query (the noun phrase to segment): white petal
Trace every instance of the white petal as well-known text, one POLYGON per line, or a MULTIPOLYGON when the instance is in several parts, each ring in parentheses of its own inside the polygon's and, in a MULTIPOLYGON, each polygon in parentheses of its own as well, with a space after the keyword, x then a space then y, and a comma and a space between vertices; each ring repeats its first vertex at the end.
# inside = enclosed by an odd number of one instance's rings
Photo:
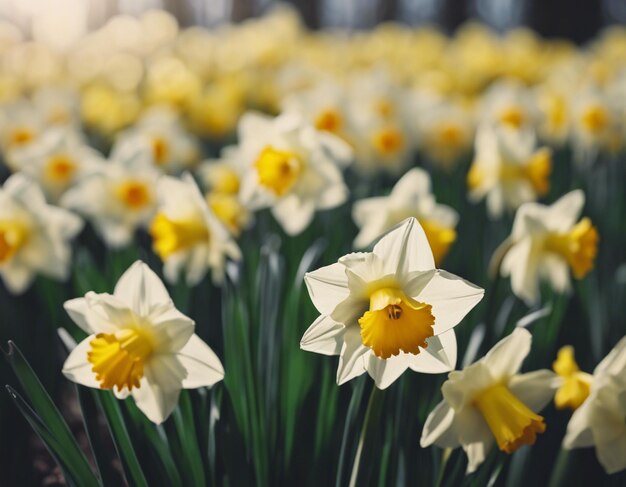
POLYGON ((158 276, 142 261, 136 261, 129 269, 125 271, 116 284, 113 295, 128 306, 136 313, 141 316, 147 316, 152 308, 170 302, 170 297, 167 290, 158 276))
POLYGON ((374 247, 373 253, 380 257, 384 262, 385 273, 404 275, 412 271, 435 269, 434 261, 431 249, 423 229, 415 218, 409 218, 389 231, 374 247))
POLYGON ((156 424, 160 424, 167 419, 176 406, 180 393, 180 389, 171 391, 165 391, 156 384, 149 382, 145 376, 140 382, 140 388, 134 388, 131 394, 137 406, 149 420, 156 424))
POLYGON ((344 343, 340 355, 339 363, 337 371, 337 384, 341 385, 350 380, 362 374, 366 371, 365 367, 364 358, 371 353, 370 349, 362 345, 359 327, 354 325, 347 328, 344 337, 344 343))
POLYGON ((514 294, 525 301, 528 306, 536 304, 539 299, 538 272, 538 266, 539 262, 537 252, 534 252, 534 245, 531 237, 527 237, 519 243, 515 244, 509 249, 502 262, 502 275, 511 275, 511 284, 514 294))
POLYGON ((530 351, 532 338, 530 332, 524 328, 516 327, 512 333, 497 343, 492 348, 481 361, 488 369, 491 375, 495 381, 505 380, 517 373, 521 366, 523 361, 530 351))
POLYGON ((623 434, 605 442, 598 442, 596 445, 596 453, 599 461, 604 468, 607 474, 611 474, 619 472, 626 469, 626 434, 623 434))
POLYGON ((411 357, 407 365, 415 372, 428 373, 432 374, 449 372, 455 369, 457 358, 457 342, 454 330, 450 330, 442 334, 427 339, 428 347, 425 349, 420 349, 420 353, 411 357))
POLYGON ((563 440, 563 448, 567 449, 571 449, 592 446, 595 444, 590 422, 593 413, 592 408, 593 408, 592 401, 587 400, 577 409, 573 413, 568 424, 565 436, 563 440))
POLYGON ((221 362, 217 356, 209 346, 195 334, 190 337, 187 343, 176 355, 178 359, 185 369, 187 373, 182 382, 182 387, 186 389, 207 386, 211 386, 224 379, 224 370, 221 362))
POLYGON ((272 209, 272 214, 288 235, 293 236, 298 235, 307 228, 313 218, 315 210, 315 203, 311 200, 301 200, 297 195, 288 195, 275 204, 272 209))
POLYGON ((63 366, 62 373, 70 380, 76 383, 84 385, 93 388, 100 388, 100 384, 96 379, 95 373, 92 370, 92 364, 87 359, 87 354, 90 349, 90 343, 95 337, 95 335, 90 335, 76 346, 70 353, 63 366))
POLYGON ((617 343, 609 353, 598 365, 594 371, 594 376, 607 374, 616 375, 623 375, 626 371, 626 335, 617 343))
POLYGON ((455 426, 459 435, 459 439, 462 446, 468 457, 467 473, 473 473, 484 460, 494 444, 494 438, 487 424, 482 416, 474 407, 470 406, 457 413, 455 420, 455 426))
POLYGON ((484 294, 484 290, 453 274, 443 271, 437 271, 437 273, 415 299, 432 306, 432 313, 435 318, 434 333, 438 335, 457 325, 465 316, 482 298, 484 294))
POLYGON ((89 334, 94 333, 89 324, 87 318, 87 314, 89 310, 86 299, 84 298, 75 298, 65 302, 63 306, 66 311, 75 324, 79 326, 84 331, 89 334))
POLYGON ((583 191, 579 189, 570 192, 563 196, 549 207, 549 211, 545 218, 545 224, 550 230, 563 233, 569 231, 579 218, 585 202, 585 196, 583 191))
POLYGON ((406 354, 401 354, 397 356, 393 356, 388 359, 381 359, 377 357, 372 353, 366 360, 365 364, 367 371, 379 389, 384 389, 390 386, 408 367, 406 354))
POLYGON ((337 323, 327 316, 321 315, 315 321, 305 332, 301 340, 300 345, 301 349, 312 352, 328 355, 338 355, 341 351, 343 343, 343 335, 345 331, 344 325, 337 323))
POLYGON ((330 315, 334 310, 338 303, 344 300, 349 295, 348 282, 348 278, 346 274, 346 267, 342 264, 337 263, 323 267, 312 272, 306 273, 304 278, 310 297, 318 311, 322 314, 330 315))
POLYGON ((115 297, 106 293, 97 294, 89 291, 85 296, 88 312, 86 315, 90 329, 95 333, 109 333, 127 325, 135 321, 136 317, 129 308, 115 297))
POLYGON ((443 448, 455 448, 460 445, 455 426, 455 417, 454 410, 448 405, 446 401, 441 401, 430 413, 425 423, 420 441, 420 445, 423 449, 433 444, 443 448))
POLYGON ((11 294, 18 295, 24 293, 31 285, 36 275, 34 271, 30 268, 28 266, 10 262, 10 263, 0 270, 0 274, 6 287, 11 294))
POLYGON ((508 384, 509 390, 533 411, 538 412, 542 410, 553 398, 555 393, 559 386, 559 380, 558 376, 548 369, 534 371, 529 373, 513 376, 508 384))
POLYGON ((423 195, 428 195, 430 192, 430 178, 427 172, 420 168, 412 168, 401 177, 392 189, 391 196, 396 201, 412 201, 414 196, 423 195))
POLYGON ((194 332, 195 322, 175 308, 171 301, 153 310, 146 320, 155 336, 156 340, 155 346, 158 352, 173 352, 181 349, 188 341, 194 332))
POLYGON ((475 472, 479 466, 483 463, 493 444, 493 440, 491 439, 487 440, 485 437, 485 440, 463 445, 463 448, 468 457, 468 463, 466 471, 466 475, 475 472))

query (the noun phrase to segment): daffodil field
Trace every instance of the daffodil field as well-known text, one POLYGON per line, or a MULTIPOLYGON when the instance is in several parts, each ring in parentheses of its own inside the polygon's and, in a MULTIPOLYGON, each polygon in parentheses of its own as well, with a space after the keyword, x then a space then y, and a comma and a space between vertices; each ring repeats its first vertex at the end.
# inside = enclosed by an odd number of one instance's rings
POLYGON ((626 485, 626 28, 610 26, 585 45, 541 37, 522 27, 500 35, 477 23, 466 23, 450 36, 431 28, 385 23, 369 31, 307 30, 293 10, 279 7, 256 19, 214 28, 180 27, 172 15, 155 9, 136 17, 118 16, 63 49, 25 38, 15 26, 0 23, 0 339, 4 357, 0 374, 7 391, 0 396, 0 485, 141 486, 519 486, 626 485))

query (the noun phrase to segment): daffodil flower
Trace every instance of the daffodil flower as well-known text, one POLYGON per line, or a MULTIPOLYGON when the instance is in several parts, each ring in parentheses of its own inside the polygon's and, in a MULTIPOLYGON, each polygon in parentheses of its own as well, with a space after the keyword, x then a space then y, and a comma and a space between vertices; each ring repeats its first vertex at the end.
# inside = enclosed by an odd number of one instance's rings
POLYGON ((155 210, 156 202, 155 188, 159 173, 152 165, 146 155, 139 151, 123 159, 113 159, 102 165, 97 172, 84 179, 64 193, 59 204, 82 215, 92 223, 95 229, 109 247, 120 248, 130 244, 137 229, 145 227, 155 210))
POLYGON ((71 263, 71 239, 81 231, 83 223, 79 217, 66 210, 47 204, 43 193, 37 183, 19 173, 10 177, 0 189, 0 276, 9 291, 15 294, 21 294, 28 288, 37 274, 43 274, 59 280, 64 280, 68 277, 71 263))
POLYGON ((474 160, 467 176, 470 200, 475 202, 486 199, 489 215, 493 218, 501 217, 505 209, 515 210, 523 203, 534 201, 549 192, 549 177, 551 170, 551 151, 546 148, 536 149, 536 139, 531 132, 509 131, 482 124, 477 134, 474 160))
POLYGON ((169 174, 175 174, 190 167, 198 161, 200 154, 200 149, 197 141, 183 126, 175 112, 162 106, 157 106, 149 110, 138 120, 134 126, 122 132, 117 136, 115 145, 112 151, 113 158, 124 159, 138 150, 144 150, 149 156, 156 167, 169 174))
POLYGON ((208 269, 211 269, 214 282, 220 282, 223 276, 225 262, 227 258, 238 260, 241 256, 239 248, 227 231, 207 204, 191 175, 185 173, 180 180, 169 176, 162 176, 157 183, 158 206, 157 211, 150 225, 149 231, 153 239, 153 249, 164 263, 164 271, 166 279, 171 282, 176 282, 182 270, 185 271, 187 285, 197 285, 206 274, 208 269))
POLYGON ((622 338, 606 357, 595 368, 591 382, 589 395, 579 408, 575 410, 569 422, 563 444, 563 448, 570 449, 595 446, 598 459, 608 474, 626 470, 626 339, 622 338))
POLYGON ((580 407, 589 395, 593 376, 580 370, 574 358, 574 349, 570 346, 564 346, 558 351, 557 359, 553 364, 553 369, 561 379, 562 383, 555 395, 555 405, 557 409, 569 408, 575 410, 580 407))
POLYGON ((49 201, 57 202, 64 192, 85 178, 98 172, 102 169, 102 156, 84 142, 80 134, 69 128, 63 127, 55 127, 47 130, 37 139, 22 149, 14 149, 12 159, 14 167, 36 180, 45 192, 49 201))
POLYGON ((89 335, 72 350, 63 367, 63 374, 72 381, 93 388, 112 390, 118 398, 132 397, 140 410, 153 422, 159 424, 166 420, 175 407, 181 390, 211 386, 223 379, 224 371, 219 358, 194 332, 194 321, 177 310, 161 280, 145 263, 138 261, 123 274, 116 285, 113 294, 89 292, 83 297, 65 302, 65 309, 76 324, 89 335))
POLYGON ((330 209, 340 205, 347 199, 348 191, 339 168, 350 160, 351 150, 342 140, 326 132, 319 131, 306 124, 296 114, 285 114, 274 119, 254 114, 248 114, 242 118, 239 127, 240 140, 238 157, 246 163, 247 171, 242 180, 240 197, 242 202, 252 210, 270 207, 273 215, 288 235, 298 235, 310 224, 316 210, 330 209))
POLYGON ((355 253, 344 256, 336 263, 306 274, 305 279, 311 299, 321 315, 307 330, 301 340, 301 349, 328 355, 340 355, 336 383, 341 384, 368 371, 380 389, 388 387, 408 368, 424 373, 442 373, 453 369, 456 362, 456 339, 452 329, 482 298, 484 291, 454 275, 435 269, 433 257, 423 229, 415 218, 409 218, 394 228, 375 245, 372 253, 355 253))
POLYGON ((460 371, 451 372, 442 387, 443 401, 431 412, 426 421, 420 442, 422 448, 434 444, 443 448, 455 448, 461 445, 468 457, 467 473, 473 473, 485 459, 495 442, 503 452, 512 453, 522 446, 535 443, 537 434, 545 432, 546 427, 544 418, 537 413, 551 401, 558 383, 556 376, 550 370, 540 370, 523 374, 518 373, 524 359, 530 351, 532 336, 525 328, 516 328, 513 333, 500 341, 480 360, 460 371))
POLYGON ((435 260, 435 264, 440 264, 456 237, 455 227, 458 220, 458 215, 455 210, 445 205, 437 204, 430 188, 430 178, 427 172, 419 168, 413 168, 404 175, 394 186, 389 196, 383 197, 374 197, 356 201, 353 208, 353 218, 360 230, 354 242, 355 248, 363 248, 369 245, 378 237, 403 220, 412 216, 417 218, 425 232, 435 260))
POLYGON ((497 255, 504 253, 501 265, 502 276, 510 276, 513 292, 530 305, 535 304, 539 298, 539 279, 546 279, 555 290, 562 293, 570 289, 570 268, 575 278, 580 279, 593 269, 599 237, 596 229, 589 218, 578 219, 584 205, 585 198, 582 190, 575 190, 565 195, 549 206, 531 202, 520 207, 516 214, 511 235, 496 252, 497 255))

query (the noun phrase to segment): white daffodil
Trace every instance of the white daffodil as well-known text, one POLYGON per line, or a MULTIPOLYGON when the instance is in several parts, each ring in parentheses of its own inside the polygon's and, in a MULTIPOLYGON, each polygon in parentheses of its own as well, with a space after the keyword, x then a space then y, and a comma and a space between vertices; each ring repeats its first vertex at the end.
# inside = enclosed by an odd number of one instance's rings
POLYGON ((539 279, 546 279, 555 290, 562 293, 570 289, 570 269, 576 279, 581 279, 593 268, 599 237, 596 229, 589 218, 579 219, 585 200, 583 190, 575 190, 562 197, 550 206, 534 203, 528 203, 520 207, 516 213, 511 235, 496 252, 496 256, 504 255, 500 268, 503 276, 510 276, 513 292, 530 305, 536 303, 539 298, 539 279))
POLYGON ((147 225, 156 208, 156 182, 160 174, 143 151, 138 151, 122 159, 112 159, 102 165, 98 172, 86 178, 64 193, 60 201, 61 205, 74 210, 88 219, 108 246, 115 248, 123 247, 130 244, 137 229, 147 225))
POLYGON ((551 401, 558 383, 557 376, 547 369, 523 374, 517 374, 531 347, 532 336, 525 328, 516 328, 513 333, 496 344, 483 358, 460 371, 451 372, 442 387, 443 400, 430 414, 426 421, 420 442, 422 448, 434 444, 443 448, 455 448, 461 445, 468 457, 467 473, 474 472, 484 460, 496 441, 501 451, 512 453, 522 446, 535 443, 536 435, 545 431, 544 418, 537 413, 551 401))
POLYGON ((226 258, 238 260, 241 256, 239 248, 226 229, 212 212, 194 180, 189 174, 183 174, 182 180, 167 176, 160 177, 157 185, 158 205, 157 213, 151 223, 149 231, 153 239, 153 248, 164 263, 164 272, 167 280, 174 283, 178 280, 180 272, 184 269, 186 276, 186 282, 190 287, 199 283, 206 274, 207 270, 211 268, 213 281, 218 283, 222 280, 226 258))
POLYGON ((366 247, 388 230, 405 219, 412 216, 418 219, 425 233, 431 248, 436 265, 442 261, 456 237, 455 227, 458 220, 458 215, 455 210, 445 205, 437 204, 430 188, 430 178, 427 172, 418 168, 414 168, 409 171, 396 183, 389 196, 374 197, 356 201, 353 208, 353 218, 360 231, 354 242, 355 248, 362 248, 366 247))
POLYGON ((45 123, 50 126, 71 127, 79 126, 80 122, 80 98, 78 93, 74 90, 66 88, 52 87, 44 87, 36 91, 32 97, 32 103, 36 110, 38 110, 45 123))
POLYGON ((273 215, 289 235, 299 234, 310 224, 316 210, 330 209, 340 205, 347 199, 348 189, 344 183, 339 166, 350 162, 351 150, 343 141, 329 133, 320 131, 302 122, 301 118, 292 113, 273 118, 251 113, 244 116, 239 125, 239 144, 238 156, 248 169, 242 181, 240 196, 242 202, 252 210, 270 207, 273 215))
POLYGON ((475 202, 486 198, 487 208, 492 219, 500 217, 506 208, 514 210, 524 203, 535 200, 549 191, 549 177, 551 170, 551 151, 546 148, 536 149, 536 138, 531 132, 502 130, 488 125, 482 125, 477 134, 474 160, 467 176, 470 200, 475 202))
POLYGON ((145 113, 139 121, 131 128, 119 134, 112 152, 114 158, 125 159, 138 150, 145 150, 151 157, 154 164, 165 172, 171 174, 189 168, 198 161, 200 154, 200 149, 197 141, 182 125, 176 113, 164 107, 154 107, 145 113))
POLYGON ((329 132, 349 142, 352 138, 351 133, 351 122, 349 118, 350 113, 348 107, 346 91, 339 83, 329 80, 325 80, 318 83, 312 88, 308 90, 297 91, 287 96, 282 103, 283 112, 299 114, 304 119, 318 130, 329 132))
POLYGON ((213 212, 234 237, 238 237, 244 229, 252 223, 252 214, 241 202, 239 196, 241 182, 245 169, 240 164, 236 155, 236 147, 227 147, 222 150, 222 155, 220 159, 206 161, 198 167, 197 173, 203 187, 207 191, 205 196, 208 204, 213 212))
POLYGON ((68 276, 71 260, 71 251, 70 240, 79 233, 83 226, 82 220, 66 210, 48 205, 42 192, 37 183, 19 173, 10 177, 0 189, 0 276, 9 291, 15 294, 21 294, 28 288, 37 274, 42 274, 64 281, 68 276))
POLYGON ((593 91, 586 91, 581 93, 577 93, 572 104, 572 142, 577 160, 583 163, 590 162, 599 151, 606 150, 618 150, 623 137, 619 130, 619 123, 620 118, 609 98, 603 94, 593 91))
POLYGON ((420 149, 431 161, 445 169, 450 169, 459 159, 470 152, 475 130, 473 118, 468 110, 452 100, 422 96, 417 105, 422 108, 417 113, 416 133, 420 149))
POLYGON ((14 169, 12 162, 12 152, 16 149, 26 147, 36 140, 44 129, 44 122, 40 112, 34 108, 30 102, 24 99, 20 99, 5 105, 0 110, 0 146, 2 149, 5 161, 10 168, 14 169))
POLYGON ((194 321, 177 310, 161 280, 145 263, 138 261, 123 274, 116 285, 113 294, 88 292, 85 297, 67 301, 64 307, 75 323, 89 335, 72 350, 63 367, 63 374, 72 381, 88 387, 112 390, 119 399, 131 395, 137 406, 152 422, 159 424, 166 420, 175 407, 181 390, 211 386, 223 379, 224 371, 219 358, 194 332, 194 321))
POLYGON ((65 128, 49 128, 40 137, 23 149, 17 149, 13 151, 12 161, 15 169, 21 171, 37 181, 44 190, 49 201, 56 202, 66 190, 84 178, 97 172, 101 168, 102 157, 97 151, 86 145, 81 136, 73 130, 65 128))
POLYGON ((532 101, 532 95, 522 84, 508 80, 495 82, 484 94, 480 110, 481 116, 481 121, 486 124, 513 131, 522 131, 533 127, 536 115, 532 101))
POLYGON ((456 276, 435 268, 432 254, 422 227, 415 218, 410 218, 390 231, 375 245, 372 253, 355 253, 344 256, 336 263, 306 274, 305 281, 312 300, 321 315, 306 331, 301 341, 301 349, 328 355, 340 355, 336 383, 341 384, 368 371, 380 389, 388 387, 408 368, 424 373, 442 373, 453 369, 456 361, 456 340, 452 329, 482 298, 484 291, 456 276))
POLYGON ((567 449, 595 446, 598 459, 608 474, 612 474, 626 469, 626 338, 622 338, 609 354, 605 357, 595 369, 590 382, 590 390, 589 395, 571 417, 563 443, 563 447, 567 449))
POLYGON ((538 118, 537 131, 541 139, 551 144, 560 146, 564 144, 570 134, 571 118, 571 94, 563 94, 563 88, 562 84, 552 83, 546 83, 537 86, 534 90, 535 104, 537 108, 538 118))

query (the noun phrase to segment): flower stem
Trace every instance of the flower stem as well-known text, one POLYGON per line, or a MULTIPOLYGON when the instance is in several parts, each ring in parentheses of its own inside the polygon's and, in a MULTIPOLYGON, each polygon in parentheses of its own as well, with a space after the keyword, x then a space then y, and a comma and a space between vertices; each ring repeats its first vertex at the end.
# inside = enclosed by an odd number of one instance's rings
MULTIPOLYGON (((385 392, 374 386, 370 395, 355 457, 350 478, 349 486, 354 487, 357 485, 367 485, 367 482, 359 481, 359 472, 363 476, 361 469, 362 459, 371 456, 373 445, 372 437, 375 436, 374 426, 379 418, 385 392)), ((372 464, 367 461, 364 465, 370 466, 372 464)))

